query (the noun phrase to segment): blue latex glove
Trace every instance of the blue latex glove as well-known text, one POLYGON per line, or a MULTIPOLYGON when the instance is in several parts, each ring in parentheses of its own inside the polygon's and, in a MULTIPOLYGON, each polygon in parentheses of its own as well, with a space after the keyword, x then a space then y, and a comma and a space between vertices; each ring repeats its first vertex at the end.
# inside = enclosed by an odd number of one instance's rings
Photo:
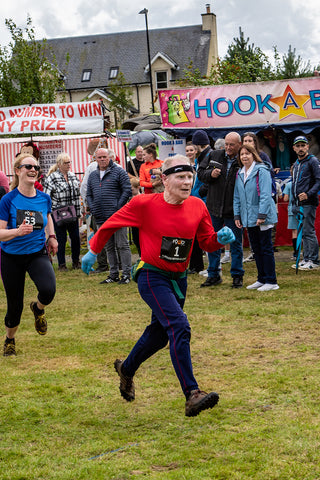
POLYGON ((92 267, 96 261, 97 257, 97 255, 92 253, 93 252, 89 251, 83 256, 82 261, 82 271, 88 275, 93 269, 92 267))
POLYGON ((235 238, 235 236, 233 232, 229 227, 225 226, 217 232, 217 236, 218 242, 224 245, 234 242, 235 238))

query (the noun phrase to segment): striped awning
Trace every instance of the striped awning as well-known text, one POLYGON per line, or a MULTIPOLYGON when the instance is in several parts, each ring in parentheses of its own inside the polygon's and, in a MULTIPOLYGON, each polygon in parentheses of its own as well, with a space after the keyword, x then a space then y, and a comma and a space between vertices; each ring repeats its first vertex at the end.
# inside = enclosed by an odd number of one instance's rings
MULTIPOLYGON (((39 147, 42 142, 46 142, 61 141, 63 151, 69 154, 72 162, 72 171, 78 175, 81 180, 86 168, 90 162, 91 158, 87 151, 88 143, 94 138, 101 137, 101 134, 92 134, 90 135, 72 135, 50 136, 44 136, 32 137, 32 141, 39 147)), ((0 170, 2 171, 10 178, 13 174, 12 167, 15 157, 20 151, 22 146, 30 141, 30 137, 26 138, 12 138, 0 139, 0 170)), ((120 161, 120 165, 126 170, 126 162, 125 151, 123 143, 119 142, 115 136, 108 136, 107 139, 109 148, 113 150, 120 161)))

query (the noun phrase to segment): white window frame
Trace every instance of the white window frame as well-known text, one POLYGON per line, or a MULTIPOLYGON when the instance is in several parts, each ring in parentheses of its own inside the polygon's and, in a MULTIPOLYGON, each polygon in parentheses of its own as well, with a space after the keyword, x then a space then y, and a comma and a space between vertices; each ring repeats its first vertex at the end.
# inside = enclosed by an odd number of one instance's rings
POLYGON ((109 79, 112 80, 116 79, 118 75, 119 71, 119 67, 110 67, 109 75, 109 79))
POLYGON ((81 81, 83 82, 87 82, 91 80, 92 70, 90 69, 84 69, 82 73, 82 77, 81 81))
POLYGON ((165 70, 161 70, 163 71, 157 71, 155 72, 156 80, 156 86, 157 90, 165 88, 168 88, 168 72, 165 70), (161 74, 165 74, 166 78, 165 80, 159 80, 157 76, 161 74), (165 86, 159 86, 159 84, 164 84, 165 82, 165 86))

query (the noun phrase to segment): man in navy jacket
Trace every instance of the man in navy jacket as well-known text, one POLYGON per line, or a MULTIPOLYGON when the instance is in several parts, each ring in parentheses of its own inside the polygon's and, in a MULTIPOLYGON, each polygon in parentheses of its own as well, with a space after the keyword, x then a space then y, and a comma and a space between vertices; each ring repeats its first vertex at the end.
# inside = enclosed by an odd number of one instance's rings
POLYGON ((320 189, 320 164, 318 159, 314 156, 309 154, 309 146, 307 138, 301 135, 294 139, 293 145, 293 149, 297 155, 297 159, 293 166, 293 171, 292 190, 294 202, 293 211, 303 207, 303 247, 304 259, 299 265, 299 270, 311 270, 319 268, 319 247, 315 229, 316 210, 319 202, 318 197, 318 193, 320 189))
MULTIPOLYGON (((128 174, 120 167, 115 164, 109 157, 108 149, 97 149, 96 158, 98 165, 97 169, 90 174, 87 187, 87 195, 86 199, 91 212, 95 218, 96 222, 98 228, 110 217, 123 206, 125 205, 131 196, 131 186, 128 174)), ((131 264, 131 254, 127 234, 127 228, 121 228, 111 237, 106 246, 108 258, 110 266, 110 276, 100 283, 112 283, 117 282, 121 284, 126 284, 130 282, 131 264), (119 277, 119 258, 121 263, 123 274, 121 280, 119 277)))
MULTIPOLYGON (((233 281, 231 287, 240 289, 243 285, 243 277, 244 273, 243 264, 242 233, 242 229, 235 227, 233 208, 233 198, 236 175, 239 168, 237 157, 238 152, 241 145, 241 136, 236 132, 231 132, 225 136, 225 149, 212 151, 209 145, 209 140, 206 132, 199 130, 193 134, 193 143, 199 146, 200 154, 198 157, 198 168, 197 173, 199 180, 208 185, 208 191, 206 204, 211 216, 214 229, 217 231, 225 225, 231 228, 236 238, 230 247, 231 255, 231 266, 230 273, 233 281)), ((216 286, 222 282, 220 271, 220 249, 209 254, 210 258, 208 272, 208 278, 200 287, 216 286)))

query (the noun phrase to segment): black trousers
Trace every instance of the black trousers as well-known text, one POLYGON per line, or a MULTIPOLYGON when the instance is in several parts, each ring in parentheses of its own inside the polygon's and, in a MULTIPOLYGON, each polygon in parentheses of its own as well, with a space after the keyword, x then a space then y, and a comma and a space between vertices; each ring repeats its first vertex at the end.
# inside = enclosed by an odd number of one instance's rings
POLYGON ((191 255, 190 260, 189 268, 190 270, 194 270, 199 273, 200 271, 204 270, 203 253, 202 249, 200 247, 197 238, 195 238, 191 255))
POLYGON ((1 250, 1 275, 7 299, 7 312, 5 318, 5 325, 9 328, 13 328, 19 325, 23 309, 25 278, 27 272, 38 290, 38 301, 44 305, 47 305, 51 303, 55 295, 56 287, 56 280, 54 270, 48 256, 46 246, 39 252, 30 254, 18 255, 9 254, 1 250))
POLYGON ((71 245, 71 251, 72 263, 76 265, 79 261, 80 251, 80 243, 79 224, 77 220, 69 224, 63 225, 59 227, 53 219, 55 231, 58 243, 58 250, 57 255, 59 265, 66 265, 65 250, 67 239, 67 234, 69 234, 71 245))
POLYGON ((139 237, 139 229, 136 227, 131 227, 132 237, 134 243, 138 251, 139 256, 141 257, 141 253, 139 237))

